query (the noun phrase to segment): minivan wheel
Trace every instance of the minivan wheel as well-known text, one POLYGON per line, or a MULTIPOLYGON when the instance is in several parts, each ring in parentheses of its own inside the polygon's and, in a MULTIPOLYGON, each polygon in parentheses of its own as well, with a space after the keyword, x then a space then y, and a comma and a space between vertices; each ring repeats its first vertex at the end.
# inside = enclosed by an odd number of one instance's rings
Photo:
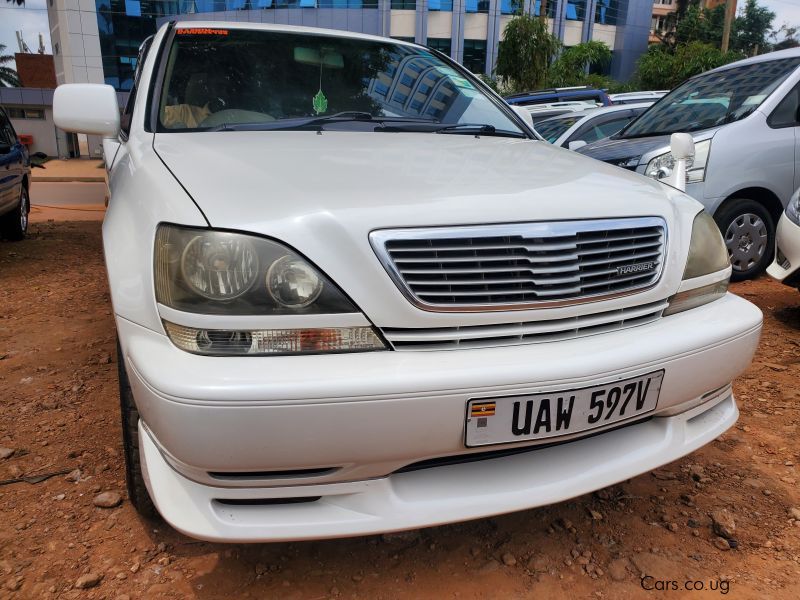
POLYGON ((739 281, 752 278, 764 271, 771 261, 774 249, 775 229, 774 221, 768 210, 761 203, 748 199, 734 199, 722 207, 714 217, 722 233, 732 265, 732 281, 739 281))
POLYGON ((117 360, 122 431, 126 481, 129 498, 131 503, 140 515, 150 519, 158 518, 158 513, 147 490, 142 473, 139 450, 139 432, 138 428, 139 416, 138 411, 133 400, 133 395, 124 365, 124 360, 119 342, 117 340, 117 360))
POLYGON ((28 221, 30 208, 28 191, 23 184, 20 193, 20 199, 16 208, 2 217, 0 221, 0 231, 3 237, 13 241, 19 241, 25 238, 28 226, 28 221))

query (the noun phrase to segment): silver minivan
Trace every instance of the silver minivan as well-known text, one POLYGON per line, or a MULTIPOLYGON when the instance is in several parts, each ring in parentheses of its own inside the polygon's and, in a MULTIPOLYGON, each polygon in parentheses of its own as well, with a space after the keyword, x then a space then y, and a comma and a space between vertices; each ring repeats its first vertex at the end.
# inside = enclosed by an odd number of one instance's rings
POLYGON ((699 200, 714 217, 724 236, 733 267, 733 278, 741 280, 755 276, 766 268, 772 258, 776 223, 792 194, 800 185, 800 52, 800 48, 775 52, 729 64, 687 80, 614 136, 580 148, 578 152, 657 179, 668 178, 675 164, 669 148, 670 133, 691 132, 696 146, 695 156, 687 171, 687 193, 699 200))

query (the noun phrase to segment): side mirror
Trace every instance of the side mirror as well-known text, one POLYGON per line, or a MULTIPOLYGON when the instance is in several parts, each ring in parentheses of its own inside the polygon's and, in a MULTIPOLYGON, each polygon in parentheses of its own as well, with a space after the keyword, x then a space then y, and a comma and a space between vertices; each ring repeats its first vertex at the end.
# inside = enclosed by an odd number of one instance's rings
POLYGON ((572 151, 578 150, 579 149, 587 145, 587 142, 583 140, 573 140, 575 141, 570 141, 568 144, 568 149, 572 151))
POLYGON ((53 101, 53 115, 56 126, 66 131, 114 138, 118 135, 120 128, 120 113, 116 93, 112 86, 100 84, 63 84, 56 88, 53 101))
POLYGON ((686 188, 687 160, 695 155, 695 145, 693 137, 687 133, 675 133, 671 135, 670 146, 671 153, 674 159, 674 166, 671 174, 663 181, 666 183, 680 190, 685 192, 686 188))
POLYGON ((523 107, 516 105, 510 105, 511 109, 530 127, 532 128, 534 127, 532 115, 529 110, 523 107))

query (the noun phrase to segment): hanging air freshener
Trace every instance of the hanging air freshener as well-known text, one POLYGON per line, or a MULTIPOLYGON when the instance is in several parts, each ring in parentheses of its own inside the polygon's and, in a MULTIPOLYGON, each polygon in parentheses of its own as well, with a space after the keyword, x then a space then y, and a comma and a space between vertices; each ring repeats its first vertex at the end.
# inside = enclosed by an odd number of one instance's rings
POLYGON ((324 59, 323 51, 321 51, 319 64, 320 68, 319 79, 319 90, 312 100, 312 106, 317 115, 321 114, 327 111, 328 106, 328 102, 326 97, 322 90, 322 74, 324 59))

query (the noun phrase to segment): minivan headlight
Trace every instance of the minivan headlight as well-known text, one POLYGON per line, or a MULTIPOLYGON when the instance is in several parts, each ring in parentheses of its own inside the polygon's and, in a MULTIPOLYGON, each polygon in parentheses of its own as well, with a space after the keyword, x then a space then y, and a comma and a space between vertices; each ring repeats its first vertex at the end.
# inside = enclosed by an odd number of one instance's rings
POLYGON ((251 235, 225 231, 191 228, 163 224, 158 227, 155 242, 155 287, 157 302, 180 311, 207 314, 242 315, 349 313, 358 311, 343 292, 304 258, 289 248, 275 241, 251 235))
POLYGON ((786 207, 785 211, 787 218, 795 224, 800 226, 800 191, 797 191, 791 198, 789 202, 786 207))
POLYGON ((664 316, 677 313, 709 303, 722 297, 727 293, 731 270, 728 252, 717 224, 707 212, 701 211, 694 220, 687 262, 682 279, 684 281, 697 279, 697 286, 680 291, 669 299, 669 307, 663 312, 664 316), (718 273, 718 277, 706 277, 718 273))
MULTIPOLYGON (((710 139, 695 143, 695 155, 687 160, 687 183, 696 183, 704 181, 710 152, 711 140, 710 139)), ((675 163, 674 158, 670 151, 655 157, 650 160, 645 170, 646 175, 658 180, 668 177, 672 172, 675 163)))

